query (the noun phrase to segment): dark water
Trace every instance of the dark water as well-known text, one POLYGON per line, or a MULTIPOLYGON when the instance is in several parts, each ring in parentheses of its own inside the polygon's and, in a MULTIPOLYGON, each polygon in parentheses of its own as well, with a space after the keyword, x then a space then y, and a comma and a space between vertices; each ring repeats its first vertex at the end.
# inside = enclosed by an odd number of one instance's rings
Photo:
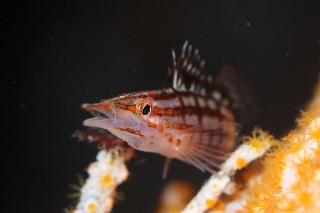
MULTIPOLYGON (((312 96, 313 88, 317 81, 320 62, 320 1, 242 1, 235 0, 225 1, 180 1, 172 2, 136 1, 57 1, 0 1, 1 51, 6 56, 1 58, 0 68, 1 104, 2 119, 1 136, 1 173, 4 189, 1 195, 3 212, 58 212, 72 202, 65 195, 71 191, 67 186, 77 181, 76 174, 81 173, 88 164, 95 159, 96 150, 74 140, 69 137, 75 130, 82 128, 82 121, 90 115, 80 108, 80 104, 86 102, 94 102, 126 92, 163 87, 167 82, 167 69, 170 65, 172 47, 178 52, 186 39, 199 48, 201 56, 206 59, 206 70, 214 75, 225 62, 233 62, 254 87, 260 104, 260 113, 253 123, 262 127, 279 138, 294 126, 294 120, 306 103, 312 96)), ((117 204, 113 212, 153 212, 161 187, 165 182, 161 180, 163 160, 161 156, 141 153, 146 160, 145 164, 131 165, 132 176, 128 182, 121 187, 121 191, 125 193, 125 200, 117 204)), ((203 174, 192 167, 179 162, 173 162, 168 179, 186 179, 192 181, 199 187, 208 174, 203 174)))

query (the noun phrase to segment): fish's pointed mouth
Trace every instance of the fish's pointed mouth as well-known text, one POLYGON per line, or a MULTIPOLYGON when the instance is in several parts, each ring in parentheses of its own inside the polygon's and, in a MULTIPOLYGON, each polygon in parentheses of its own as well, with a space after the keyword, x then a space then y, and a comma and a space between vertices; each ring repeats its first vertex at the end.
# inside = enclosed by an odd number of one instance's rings
POLYGON ((106 129, 107 130, 116 136, 126 141, 132 141, 132 138, 138 138, 142 135, 140 133, 138 134, 140 128, 137 122, 127 117, 126 111, 120 111, 115 107, 114 103, 106 102, 99 103, 95 103, 91 104, 86 103, 81 105, 81 107, 89 112, 95 117, 89 118, 83 121, 83 125, 90 127, 106 129))
POLYGON ((113 104, 109 103, 92 103, 94 104, 84 103, 86 104, 82 104, 81 107, 82 108, 86 110, 92 114, 92 115, 97 117, 98 116, 104 116, 109 117, 110 111, 111 113, 114 108, 113 104))
POLYGON ((99 116, 99 117, 90 118, 83 121, 83 125, 85 126, 92 127, 96 127, 108 130, 114 125, 114 119, 110 119, 106 117, 99 116))
POLYGON ((116 115, 114 108, 114 106, 112 103, 104 102, 102 103, 95 103, 91 104, 87 103, 81 105, 81 107, 91 113, 94 117, 95 118, 91 118, 84 120, 83 125, 87 126, 96 127, 100 127, 106 129, 106 127, 114 124, 116 115), (104 124, 103 125, 103 126, 100 125, 104 124))

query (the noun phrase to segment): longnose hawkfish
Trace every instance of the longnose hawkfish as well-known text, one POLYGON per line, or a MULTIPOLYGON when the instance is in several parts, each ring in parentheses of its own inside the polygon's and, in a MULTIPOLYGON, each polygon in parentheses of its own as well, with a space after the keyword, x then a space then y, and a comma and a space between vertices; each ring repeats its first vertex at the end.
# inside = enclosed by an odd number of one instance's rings
POLYGON ((167 173, 171 159, 175 158, 193 165, 203 171, 215 172, 235 148, 241 126, 238 122, 252 111, 250 104, 254 103, 251 90, 230 64, 224 65, 215 80, 204 72, 204 60, 201 60, 198 49, 193 51, 191 45, 186 41, 182 48, 181 56, 176 60, 176 54, 172 49, 172 67, 169 71, 169 79, 170 87, 165 89, 141 91, 121 95, 117 97, 91 104, 82 104, 82 108, 92 113, 96 117, 85 120, 83 124, 86 126, 102 128, 107 130, 119 138, 125 141, 136 150, 157 153, 166 157, 163 175, 165 177, 167 173))

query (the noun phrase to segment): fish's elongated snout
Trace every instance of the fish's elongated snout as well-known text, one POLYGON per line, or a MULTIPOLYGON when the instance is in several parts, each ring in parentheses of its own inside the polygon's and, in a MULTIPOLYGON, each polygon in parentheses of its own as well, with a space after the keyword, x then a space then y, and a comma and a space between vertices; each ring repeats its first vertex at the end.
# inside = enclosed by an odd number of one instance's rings
POLYGON ((89 118, 83 121, 83 125, 90 127, 106 129, 107 130, 116 136, 128 142, 131 141, 136 140, 137 137, 141 137, 142 133, 139 132, 139 128, 142 126, 138 124, 137 116, 130 111, 119 108, 113 100, 107 100, 100 103, 91 103, 93 104, 88 103, 82 104, 81 107, 89 112, 95 117, 89 118))
POLYGON ((93 104, 88 103, 82 104, 81 107, 82 108, 86 110, 95 116, 102 115, 109 117, 112 116, 112 113, 114 109, 114 104, 113 104, 109 102, 103 102, 101 103, 91 103, 93 104))
POLYGON ((103 101, 105 102, 97 103, 86 103, 81 105, 81 107, 91 113, 94 117, 95 118, 90 118, 85 120, 83 123, 84 126, 95 127, 97 127, 105 129, 110 129, 115 123, 116 119, 116 111, 113 103, 107 102, 109 101, 103 101))

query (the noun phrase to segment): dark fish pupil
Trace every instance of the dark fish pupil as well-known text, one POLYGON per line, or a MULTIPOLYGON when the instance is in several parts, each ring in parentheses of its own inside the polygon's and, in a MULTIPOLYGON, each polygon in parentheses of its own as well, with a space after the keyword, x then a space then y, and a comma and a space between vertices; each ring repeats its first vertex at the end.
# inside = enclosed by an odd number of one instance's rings
POLYGON ((146 115, 150 113, 151 109, 150 105, 146 104, 143 109, 142 112, 143 115, 146 115))

